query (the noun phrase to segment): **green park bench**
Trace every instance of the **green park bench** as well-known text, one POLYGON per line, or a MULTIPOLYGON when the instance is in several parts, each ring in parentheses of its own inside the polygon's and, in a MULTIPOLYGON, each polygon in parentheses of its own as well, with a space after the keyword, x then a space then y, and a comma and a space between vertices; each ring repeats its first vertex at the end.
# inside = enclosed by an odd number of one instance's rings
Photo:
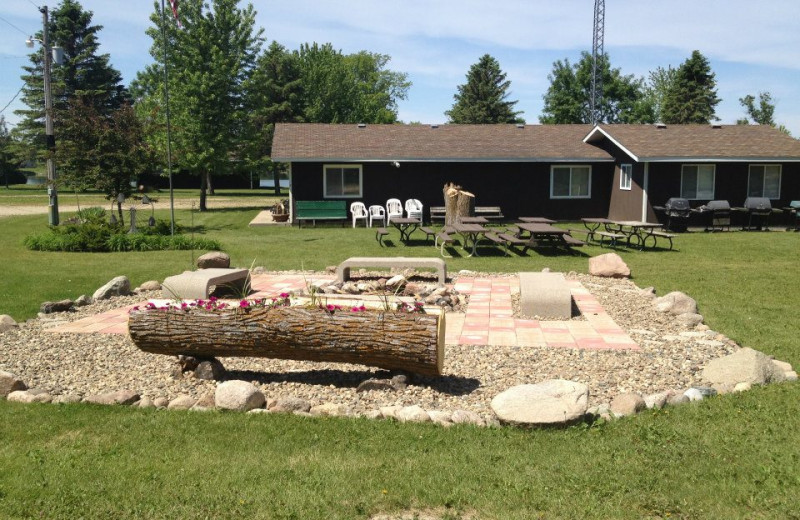
POLYGON ((324 201, 296 201, 295 206, 295 218, 301 228, 303 220, 312 220, 314 227, 316 224, 316 220, 342 220, 342 226, 347 218, 347 214, 346 201, 332 200, 324 201))

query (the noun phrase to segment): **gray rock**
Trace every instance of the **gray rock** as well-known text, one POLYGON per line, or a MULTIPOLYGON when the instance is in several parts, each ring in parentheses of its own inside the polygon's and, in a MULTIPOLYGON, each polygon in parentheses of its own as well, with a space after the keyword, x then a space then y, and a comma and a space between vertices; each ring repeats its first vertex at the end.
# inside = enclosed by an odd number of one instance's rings
POLYGON ((379 419, 383 418, 383 415, 380 410, 369 410, 363 414, 363 417, 370 419, 379 419))
POLYGON ((480 415, 474 412, 465 410, 457 410, 452 413, 450 420, 455 424, 471 424, 475 425, 480 426, 484 425, 484 422, 480 415))
POLYGON ((180 373, 187 372, 191 372, 195 370, 198 366, 201 360, 193 356, 179 355, 177 357, 177 361, 180 373))
POLYGON ((266 401, 264 396, 253 384, 246 381, 236 380, 232 380, 223 382, 217 386, 215 394, 215 404, 217 408, 241 411, 247 411, 256 408, 260 408, 264 406, 266 401))
POLYGON ((742 392, 750 390, 752 388, 752 384, 748 382, 742 382, 736 384, 733 389, 734 394, 735 393, 742 392))
POLYGON ((391 382, 394 387, 398 391, 402 391, 406 389, 409 379, 407 375, 403 374, 399 374, 392 377, 391 382))
POLYGON ((148 397, 143 397, 134 405, 140 408, 154 408, 155 406, 154 402, 148 397))
POLYGON ((130 405, 140 400, 140 395, 136 392, 125 390, 121 390, 119 391, 109 392, 95 395, 91 395, 84 398, 84 402, 95 404, 108 405, 130 405))
POLYGON ((452 418, 451 414, 449 412, 432 410, 428 412, 429 417, 432 422, 439 425, 447 427, 453 425, 452 418))
POLYGON ((249 410, 245 413, 250 414, 266 414, 271 413, 271 410, 269 410, 265 408, 257 408, 249 410))
POLYGON ((309 408, 309 414, 321 416, 343 416, 350 415, 351 411, 347 405, 338 403, 326 403, 309 408))
POLYGON ((677 316, 676 320, 681 324, 687 328, 694 328, 698 325, 702 323, 704 318, 702 315, 695 313, 685 313, 677 316))
POLYGON ((696 386, 692 388, 698 391, 704 398, 716 396, 718 392, 715 388, 703 386, 696 386))
POLYGON ((225 253, 217 251, 213 251, 200 256, 197 260, 197 266, 199 269, 214 268, 230 268, 230 256, 225 253))
POLYGON ((782 381, 786 378, 784 372, 777 367, 768 356, 758 351, 745 347, 729 355, 710 361, 702 371, 702 378, 712 384, 729 384, 734 386, 738 383, 745 382, 753 384, 763 384, 782 381))
POLYGON ((589 274, 602 277, 625 278, 630 277, 631 272, 629 268, 619 255, 615 253, 608 253, 589 258, 589 274))
POLYGON ((418 405, 413 405, 411 406, 403 407, 395 413, 395 418, 402 422, 431 422, 431 417, 427 412, 418 405))
POLYGON ((169 405, 169 400, 165 397, 161 396, 163 397, 157 397, 157 398, 153 400, 153 404, 158 408, 165 408, 169 405))
POLYGON ((645 409, 646 409, 646 402, 640 395, 633 393, 624 393, 616 396, 610 403, 610 411, 616 416, 621 417, 635 414, 645 409))
POLYGON ((18 325, 16 321, 10 316, 6 314, 2 314, 4 315, 0 315, 0 333, 16 328, 18 325))
POLYGON ((392 277, 386 281, 386 287, 393 289, 404 286, 407 281, 403 275, 399 274, 392 277))
POLYGON ((673 291, 662 297, 653 300, 653 305, 658 311, 668 313, 675 315, 679 315, 687 313, 697 314, 697 304, 694 299, 679 291, 673 291))
POLYGON ((564 380, 551 380, 536 384, 528 384, 515 386, 499 394, 491 400, 492 409, 500 421, 506 423, 526 425, 546 425, 561 424, 576 420, 584 415, 588 406, 588 387, 580 383, 564 380))
POLYGON ((385 418, 396 418, 396 413, 403 407, 398 405, 393 405, 391 406, 384 406, 379 408, 381 415, 385 418))
POLYGON ((84 294, 85 295, 81 295, 75 300, 74 305, 77 307, 81 307, 89 305, 93 303, 93 299, 90 297, 84 294))
POLYGON ((275 405, 270 409, 277 412, 310 412, 311 404, 304 399, 296 397, 285 397, 281 398, 278 398, 275 405))
POLYGON ((49 314, 59 312, 66 312, 72 309, 74 305, 73 301, 69 299, 65 299, 60 301, 54 302, 47 301, 42 303, 40 307, 40 312, 44 314, 49 314))
POLYGON ((0 371, 0 397, 4 398, 8 396, 11 392, 28 390, 26 384, 20 379, 12 373, 4 371, 0 371))
POLYGON ((191 408, 196 404, 196 400, 190 396, 186 395, 180 395, 174 399, 167 404, 167 409, 172 410, 187 410, 191 408))
POLYGON ((661 392, 644 396, 645 406, 649 409, 660 409, 664 407, 667 403, 669 395, 667 392, 661 392))
POLYGON ((734 385, 728 384, 718 383, 713 385, 713 389, 720 395, 728 394, 734 392, 734 385))
POLYGON ((52 403, 57 404, 70 404, 77 403, 81 401, 81 397, 77 395, 73 394, 62 394, 53 398, 52 403))
POLYGON ((773 359, 772 362, 775 367, 779 370, 783 372, 788 372, 793 371, 793 368, 791 364, 787 362, 782 361, 773 359))
POLYGON ((790 372, 785 372, 784 375, 786 381, 797 381, 798 379, 798 374, 794 371, 788 371, 790 372))
POLYGON ((211 358, 200 361, 194 370, 194 374, 196 378, 204 380, 219 380, 223 378, 226 372, 224 367, 218 359, 214 358, 211 358))
POLYGON ((683 395, 691 401, 700 401, 704 399, 705 395, 696 388, 691 388, 686 390, 683 395))
POLYGON ((162 289, 161 283, 156 280, 151 280, 143 283, 139 286, 139 291, 157 291, 162 289))
POLYGON ((370 378, 361 382, 357 387, 356 392, 377 391, 395 391, 396 389, 395 385, 393 384, 391 380, 383 379, 370 378))
POLYGON ((669 405, 673 406, 681 404, 690 402, 690 398, 682 393, 674 393, 676 394, 671 394, 667 401, 669 405))
POLYGON ((11 402, 28 403, 48 403, 52 401, 52 396, 47 393, 38 393, 27 390, 20 391, 14 391, 8 394, 7 400, 11 402))
POLYGON ((105 300, 115 296, 122 296, 129 295, 131 291, 130 282, 126 276, 117 276, 101 287, 96 290, 93 295, 93 300, 105 300))

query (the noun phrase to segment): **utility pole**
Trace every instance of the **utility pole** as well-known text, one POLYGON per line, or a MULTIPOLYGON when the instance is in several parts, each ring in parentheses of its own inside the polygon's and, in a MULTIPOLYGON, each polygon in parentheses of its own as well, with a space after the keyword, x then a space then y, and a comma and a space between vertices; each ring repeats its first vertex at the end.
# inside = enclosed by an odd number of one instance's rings
MULTIPOLYGON (((166 30, 165 1, 161 0, 161 17, 163 45, 164 73, 164 83, 163 88, 165 105, 167 144, 167 162, 169 183, 170 205, 170 225, 171 235, 174 236, 175 232, 174 199, 172 167, 172 151, 171 128, 169 101, 169 89, 168 85, 169 81, 168 70, 168 42, 166 30)), ((177 9, 177 3, 174 3, 174 9, 177 9)))
POLYGON ((51 50, 49 44, 49 32, 48 7, 43 5, 40 9, 43 19, 43 37, 42 42, 44 58, 43 65, 43 71, 45 106, 46 144, 47 148, 46 165, 49 200, 49 226, 59 226, 58 196, 57 191, 57 176, 54 159, 55 147, 51 82, 51 50))
POLYGON ((604 58, 604 30, 605 8, 605 0, 595 0, 594 7, 593 41, 592 50, 592 69, 591 106, 591 121, 594 126, 600 122, 600 109, 603 89, 602 82, 602 73, 599 62, 604 58))

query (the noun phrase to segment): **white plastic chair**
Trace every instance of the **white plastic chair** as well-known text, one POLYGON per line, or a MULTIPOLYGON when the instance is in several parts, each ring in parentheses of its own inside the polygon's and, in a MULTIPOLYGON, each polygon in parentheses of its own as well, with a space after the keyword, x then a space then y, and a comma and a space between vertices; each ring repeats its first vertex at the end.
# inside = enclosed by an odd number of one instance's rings
POLYGON ((402 218, 403 214, 403 209, 402 204, 400 200, 395 198, 387 200, 386 207, 386 220, 387 226, 390 222, 392 217, 397 217, 402 218))
POLYGON ((358 219, 363 219, 365 222, 365 227, 367 224, 367 216, 368 218, 367 210, 364 204, 360 202, 353 202, 350 206, 350 211, 352 214, 353 229, 356 227, 356 223, 358 219))
POLYGON ((414 218, 418 219, 422 222, 423 214, 423 206, 421 202, 417 199, 408 199, 405 203, 405 209, 408 218, 414 218))
POLYGON ((386 226, 386 214, 383 206, 377 205, 371 205, 368 210, 369 218, 368 224, 371 228, 374 220, 378 220, 381 222, 382 226, 386 226))

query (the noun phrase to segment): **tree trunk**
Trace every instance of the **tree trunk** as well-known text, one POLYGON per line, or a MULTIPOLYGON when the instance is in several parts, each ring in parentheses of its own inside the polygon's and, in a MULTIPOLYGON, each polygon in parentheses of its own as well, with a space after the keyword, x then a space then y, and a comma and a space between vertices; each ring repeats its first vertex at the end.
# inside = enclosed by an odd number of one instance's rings
POLYGON ((443 367, 445 323, 444 314, 399 313, 370 310, 359 312, 340 310, 330 313, 317 307, 279 307, 270 309, 208 311, 196 309, 190 311, 170 310, 133 311, 128 318, 129 333, 137 347, 146 352, 170 355, 188 355, 198 357, 260 357, 301 360, 354 363, 427 375, 440 375, 443 367))
POLYGON ((463 190, 458 192, 456 208, 456 212, 457 218, 474 215, 474 202, 475 196, 471 192, 463 191, 463 190))
POLYGON ((274 183, 274 192, 275 196, 279 196, 280 194, 280 177, 279 172, 277 168, 276 167, 273 173, 274 183))
POLYGON ((208 178, 205 171, 200 174, 201 179, 200 196, 199 211, 207 211, 206 202, 206 196, 207 182, 208 178))
POLYGON ((208 194, 212 195, 216 195, 215 194, 214 186, 212 180, 212 175, 211 171, 206 172, 207 178, 207 188, 208 194))
POLYGON ((449 226, 458 222, 461 217, 474 215, 474 194, 463 190, 461 186, 456 185, 452 182, 444 185, 443 191, 445 204, 445 225, 449 226))
POLYGON ((125 222, 124 221, 124 214, 122 208, 122 203, 118 201, 117 202, 117 209, 119 217, 119 223, 124 227, 125 222))

